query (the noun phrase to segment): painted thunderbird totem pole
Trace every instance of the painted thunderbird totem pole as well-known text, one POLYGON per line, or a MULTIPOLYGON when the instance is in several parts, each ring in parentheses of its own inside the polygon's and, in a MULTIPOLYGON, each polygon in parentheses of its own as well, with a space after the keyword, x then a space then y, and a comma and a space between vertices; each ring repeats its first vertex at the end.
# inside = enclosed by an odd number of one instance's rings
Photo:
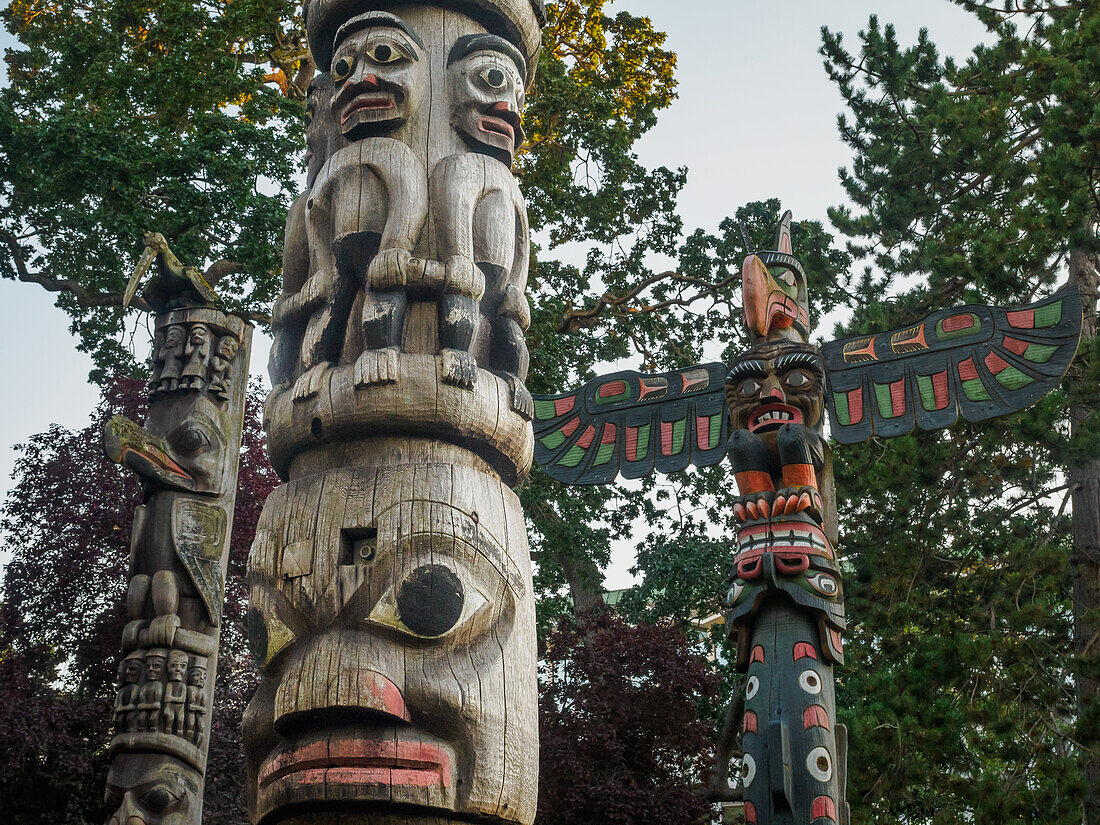
POLYGON ((196 825, 200 824, 224 588, 236 487, 252 331, 245 321, 218 308, 216 295, 198 271, 180 264, 159 234, 146 235, 147 248, 125 296, 128 303, 147 268, 155 261, 157 270, 142 293, 156 314, 148 415, 143 427, 117 415, 107 423, 103 441, 108 457, 139 474, 143 487, 143 503, 134 515, 126 609, 129 619, 124 628, 106 798, 113 813, 107 825, 196 825))
POLYGON ((810 344, 806 274, 791 248, 789 211, 781 219, 774 250, 750 254, 743 263, 744 320, 753 345, 729 366, 713 363, 656 375, 624 371, 593 380, 573 393, 535 398, 535 460, 553 477, 571 484, 608 483, 621 473, 626 479, 716 464, 728 455, 739 492, 733 504, 739 541, 727 597, 727 630, 738 667, 747 674, 745 694, 732 705, 720 743, 711 799, 742 799, 749 825, 845 825, 849 818, 845 797, 846 731, 836 720, 833 667, 843 663, 844 610, 829 448, 821 432, 827 405, 834 439, 841 444, 951 426, 959 418, 980 421, 1027 407, 1048 392, 1064 374, 1076 351, 1082 315, 1077 291, 1065 290, 1029 306, 1013 309, 971 306, 939 311, 903 330, 829 343, 820 349, 810 344), (743 787, 735 790, 727 778, 738 727, 740 731, 743 787))
POLYGON ((288 213, 282 292, 273 309, 272 390, 264 410, 269 452, 283 483, 266 502, 249 559, 250 644, 263 675, 244 717, 251 819, 256 824, 349 825, 471 822, 533 823, 537 788, 537 709, 533 594, 527 537, 515 486, 531 468, 533 402, 526 388, 528 306, 525 296, 529 250, 526 208, 509 167, 523 138, 520 115, 537 60, 544 14, 540 0, 307 0, 305 25, 320 72, 308 89, 307 188, 288 213))

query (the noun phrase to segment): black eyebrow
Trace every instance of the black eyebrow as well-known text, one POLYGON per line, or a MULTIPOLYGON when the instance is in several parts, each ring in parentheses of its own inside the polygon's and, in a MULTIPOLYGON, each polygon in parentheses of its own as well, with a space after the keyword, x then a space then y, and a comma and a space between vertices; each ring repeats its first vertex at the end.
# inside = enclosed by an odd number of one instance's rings
POLYGON ((767 365, 765 361, 754 359, 738 362, 730 370, 726 378, 727 382, 743 376, 767 375, 767 365))
POLYGON ((776 364, 776 368, 787 368, 795 366, 807 366, 816 369, 821 369, 820 357, 808 352, 797 352, 783 355, 778 358, 776 364))
MULTIPOLYGON (((422 50, 426 49, 424 42, 406 21, 394 14, 381 11, 373 11, 364 13, 350 19, 340 26, 334 38, 334 51, 338 48, 342 39, 354 31, 371 26, 382 26, 402 29, 417 45, 422 50)), ((420 59, 415 54, 413 59, 420 59)))
POLYGON ((491 51, 499 53, 511 59, 515 64, 521 76, 526 75, 526 61, 521 53, 512 43, 497 35, 483 33, 463 36, 457 39, 448 54, 446 61, 448 67, 459 60, 478 51, 491 51))

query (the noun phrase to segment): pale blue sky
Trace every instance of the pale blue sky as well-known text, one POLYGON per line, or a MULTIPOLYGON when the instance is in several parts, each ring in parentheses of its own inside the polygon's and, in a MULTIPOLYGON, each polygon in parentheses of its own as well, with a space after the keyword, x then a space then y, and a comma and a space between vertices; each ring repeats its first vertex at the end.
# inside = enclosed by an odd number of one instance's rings
MULTIPOLYGON (((686 227, 714 229, 722 218, 747 201, 777 197, 799 217, 825 218, 826 207, 844 201, 835 170, 850 161, 849 153, 836 136, 835 119, 843 104, 825 75, 818 51, 821 25, 844 32, 851 47, 871 12, 897 25, 901 43, 912 43, 923 25, 943 52, 963 57, 985 32, 972 18, 947 0, 868 2, 864 0, 745 2, 741 0, 620 0, 609 7, 651 16, 657 29, 669 32, 668 44, 679 56, 679 98, 638 148, 645 165, 688 166, 689 178, 679 204, 686 227)), ((8 489, 14 456, 10 446, 56 422, 71 428, 83 425, 99 394, 86 383, 89 361, 75 349, 65 316, 53 306, 52 298, 37 286, 0 281, 0 346, 8 371, 6 402, 0 408, 0 495, 8 489)), ((268 342, 260 340, 253 358, 253 372, 265 372, 268 342)), ((623 583, 629 559, 613 565, 608 584, 616 587, 623 583)), ((10 36, 0 31, 0 46, 10 46, 10 36)))

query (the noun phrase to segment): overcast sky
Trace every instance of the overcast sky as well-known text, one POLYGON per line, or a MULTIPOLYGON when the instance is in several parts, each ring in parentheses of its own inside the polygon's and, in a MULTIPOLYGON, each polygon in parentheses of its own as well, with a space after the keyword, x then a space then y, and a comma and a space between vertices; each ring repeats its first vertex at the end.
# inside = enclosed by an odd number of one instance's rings
MULTIPOLYGON (((850 162, 850 153, 836 136, 836 119, 843 102, 826 77, 818 51, 822 25, 844 33, 849 48, 857 48, 857 34, 872 13, 896 25, 901 43, 913 43, 920 28, 927 27, 942 53, 964 57, 985 32, 972 17, 947 0, 868 2, 864 0, 755 0, 619 0, 608 7, 649 16, 657 29, 668 33, 667 46, 678 54, 678 98, 639 145, 640 160, 647 166, 688 167, 690 177, 678 203, 686 228, 715 230, 720 220, 748 201, 777 197, 800 218, 826 219, 826 208, 844 201, 836 170, 850 162)), ((70 428, 83 425, 99 394, 87 384, 88 359, 76 351, 66 318, 40 287, 0 280, 0 346, 8 371, 4 404, 0 408, 0 495, 8 489, 15 455, 10 446, 56 422, 70 428)), ((268 341, 260 340, 253 355, 253 372, 266 370, 268 341)), ((630 561, 625 559, 610 570, 608 585, 621 587, 630 561)), ((0 46, 11 46, 11 35, 0 31, 0 46)))

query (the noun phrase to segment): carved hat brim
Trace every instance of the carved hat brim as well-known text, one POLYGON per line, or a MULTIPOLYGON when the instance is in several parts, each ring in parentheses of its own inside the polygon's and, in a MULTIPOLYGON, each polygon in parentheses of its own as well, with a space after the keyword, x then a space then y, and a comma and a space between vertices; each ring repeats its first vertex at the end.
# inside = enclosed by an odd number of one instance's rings
MULTIPOLYGON (((546 22, 543 0, 424 0, 424 5, 455 9, 470 16, 490 32, 503 37, 516 46, 524 57, 527 67, 526 81, 529 86, 533 80, 541 44, 541 28, 546 22)), ((355 16, 372 11, 392 11, 395 3, 385 0, 306 0, 304 7, 307 33, 311 52, 320 71, 330 71, 335 36, 341 25, 355 16)))

